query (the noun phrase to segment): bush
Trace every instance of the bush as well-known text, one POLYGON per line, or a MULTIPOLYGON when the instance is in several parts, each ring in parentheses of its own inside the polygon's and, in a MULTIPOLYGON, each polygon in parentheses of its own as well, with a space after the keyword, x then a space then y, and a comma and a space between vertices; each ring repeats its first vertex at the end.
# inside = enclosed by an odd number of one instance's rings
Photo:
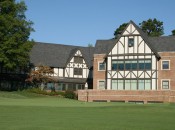
POLYGON ((54 96, 58 95, 63 96, 64 96, 65 92, 58 92, 54 91, 48 92, 44 90, 42 90, 39 88, 31 88, 26 91, 31 92, 33 93, 45 95, 54 96))
POLYGON ((67 90, 66 92, 65 90, 65 96, 64 94, 65 98, 73 99, 76 99, 77 97, 75 93, 73 93, 75 92, 71 90, 67 90))

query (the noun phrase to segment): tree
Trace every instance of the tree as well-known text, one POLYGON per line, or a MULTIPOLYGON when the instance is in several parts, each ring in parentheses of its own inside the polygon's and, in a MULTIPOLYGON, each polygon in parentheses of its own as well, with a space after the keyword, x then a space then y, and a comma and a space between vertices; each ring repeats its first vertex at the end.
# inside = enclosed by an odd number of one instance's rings
POLYGON ((128 24, 129 23, 123 23, 123 24, 119 26, 120 27, 116 29, 114 33, 115 39, 117 39, 119 35, 120 37, 121 34, 128 24))
POLYGON ((15 0, 0 0, 0 63, 2 63, 4 67, 11 70, 15 70, 16 68, 23 67, 27 65, 29 61, 29 53, 33 45, 33 41, 29 41, 29 36, 32 31, 34 31, 34 29, 32 27, 33 23, 31 21, 27 21, 26 19, 25 12, 27 9, 27 8, 24 2, 15 2, 15 0))
POLYGON ((172 35, 175 36, 175 30, 172 30, 172 35))
POLYGON ((148 19, 147 21, 143 21, 143 22, 139 24, 141 29, 146 33, 149 35, 147 36, 160 36, 164 34, 163 22, 160 21, 155 18, 153 19, 148 19))
POLYGON ((40 65, 38 67, 37 65, 35 70, 31 70, 30 75, 29 73, 29 78, 25 81, 35 84, 39 84, 41 87, 42 90, 44 88, 44 84, 45 84, 49 82, 55 82, 55 79, 53 78, 54 70, 48 66, 40 65))
POLYGON ((93 44, 89 43, 88 46, 89 47, 93 47, 93 44))

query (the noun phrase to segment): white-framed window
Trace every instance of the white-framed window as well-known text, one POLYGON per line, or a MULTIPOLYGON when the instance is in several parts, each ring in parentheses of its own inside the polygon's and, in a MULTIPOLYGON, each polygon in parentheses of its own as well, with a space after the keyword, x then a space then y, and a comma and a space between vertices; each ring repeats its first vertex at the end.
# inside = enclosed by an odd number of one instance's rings
POLYGON ((170 70, 170 61, 168 60, 162 60, 162 70, 170 70))
POLYGON ((128 38, 128 47, 133 47, 134 45, 134 38, 128 38))
POLYGON ((105 80, 98 80, 98 89, 103 90, 105 89, 105 80))
POLYGON ((169 90, 170 88, 170 80, 168 79, 163 79, 161 83, 163 85, 161 85, 163 90, 169 90))
POLYGON ((100 62, 98 62, 98 71, 105 71, 106 67, 106 64, 102 61, 100 62))

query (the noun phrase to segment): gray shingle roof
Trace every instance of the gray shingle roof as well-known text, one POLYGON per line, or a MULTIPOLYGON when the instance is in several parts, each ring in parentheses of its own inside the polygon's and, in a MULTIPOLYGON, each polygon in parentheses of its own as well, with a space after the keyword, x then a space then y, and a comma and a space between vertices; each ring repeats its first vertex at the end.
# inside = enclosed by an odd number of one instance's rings
POLYGON ((80 49, 80 51, 81 51, 86 63, 87 63, 88 67, 91 67, 92 65, 92 60, 94 49, 93 47, 83 47, 67 45, 58 44, 54 44, 46 43, 36 42, 34 46, 31 51, 30 56, 30 62, 35 65, 37 65, 41 64, 53 67, 65 67, 67 63, 69 58, 70 58, 74 51, 72 50, 80 49))
POLYGON ((175 36, 163 36, 159 37, 150 37, 148 38, 153 47, 156 48, 157 52, 170 52, 175 51, 175 36))
POLYGON ((115 39, 112 39, 108 40, 97 40, 95 47, 94 54, 107 54, 110 50, 111 52, 111 50, 113 47, 117 42, 117 40, 115 39))
MULTIPOLYGON (((53 67, 60 67, 64 68, 66 65, 74 55, 77 50, 80 50, 89 68, 92 67, 93 55, 94 54, 105 54, 107 55, 112 49, 120 38, 120 36, 118 39, 102 40, 97 40, 95 47, 84 47, 67 45, 57 44, 44 43, 36 42, 33 48, 32 49, 30 56, 30 60, 34 65, 38 65, 41 64, 53 67)), ((160 57, 158 53, 159 52, 168 52, 175 51, 175 36, 171 36, 153 37, 149 37, 132 21, 130 21, 128 25, 131 23, 132 24, 133 24, 138 31, 151 49, 155 54, 159 59, 160 57)))

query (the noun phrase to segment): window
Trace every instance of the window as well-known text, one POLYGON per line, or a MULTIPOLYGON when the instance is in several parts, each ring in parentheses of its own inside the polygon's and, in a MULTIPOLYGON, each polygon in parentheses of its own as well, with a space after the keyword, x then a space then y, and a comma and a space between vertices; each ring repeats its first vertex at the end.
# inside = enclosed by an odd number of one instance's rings
POLYGON ((128 47, 133 47, 134 45, 134 38, 128 38, 128 47))
POLYGON ((75 56, 74 59, 74 63, 83 63, 83 57, 75 56))
POLYGON ((112 70, 117 70, 118 66, 117 68, 117 61, 112 61, 112 70))
POLYGON ((98 70, 101 70, 99 71, 104 70, 105 70, 106 66, 105 67, 105 63, 101 62, 99 62, 98 70))
POLYGON ((112 80, 112 88, 110 89, 115 90, 124 90, 124 80, 112 80))
POLYGON ((162 69, 165 70, 169 70, 170 66, 169 68, 169 61, 162 61, 162 69))
POLYGON ((74 75, 82 75, 82 68, 74 68, 74 75))
POLYGON ((128 79, 124 80, 120 79, 118 80, 114 79, 113 81, 112 79, 112 84, 111 89, 114 90, 149 90, 153 89, 151 87, 151 80, 149 79, 144 80, 143 78, 143 80, 141 79, 142 80, 128 79))
POLYGON ((127 60, 123 61, 119 60, 120 61, 113 60, 112 63, 112 70, 151 70, 152 64, 151 65, 151 60, 147 59, 143 60, 127 60))
POLYGON ((162 83, 162 89, 169 89, 170 84, 169 86, 169 80, 163 80, 162 83))
POLYGON ((99 89, 104 90, 105 88, 105 81, 102 81, 102 80, 98 82, 98 85, 99 89))

